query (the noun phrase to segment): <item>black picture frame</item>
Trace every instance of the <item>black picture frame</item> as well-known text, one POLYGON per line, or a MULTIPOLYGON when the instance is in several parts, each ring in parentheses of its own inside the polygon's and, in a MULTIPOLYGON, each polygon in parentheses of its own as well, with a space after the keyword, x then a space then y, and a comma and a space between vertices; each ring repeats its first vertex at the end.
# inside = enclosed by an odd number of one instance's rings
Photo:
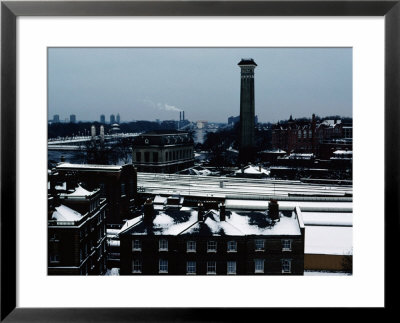
MULTIPOLYGON (((396 305, 390 290, 399 284, 394 263, 397 253, 397 241, 392 239, 398 236, 399 222, 399 157, 400 153, 398 129, 400 102, 400 0, 364 0, 342 1, 323 0, 305 1, 294 0, 290 1, 263 0, 258 1, 166 1, 1 1, 1 243, 1 321, 10 322, 84 322, 88 321, 103 322, 136 322, 227 321, 232 322, 238 320, 244 310, 250 318, 265 314, 266 309, 239 309, 217 308, 211 309, 155 308, 56 308, 17 308, 16 273, 16 147, 17 126, 16 121, 16 22, 17 16, 385 16, 385 153, 384 157, 385 173, 385 309, 391 309, 396 305)), ((330 314, 335 315, 336 311, 329 310, 330 314)))

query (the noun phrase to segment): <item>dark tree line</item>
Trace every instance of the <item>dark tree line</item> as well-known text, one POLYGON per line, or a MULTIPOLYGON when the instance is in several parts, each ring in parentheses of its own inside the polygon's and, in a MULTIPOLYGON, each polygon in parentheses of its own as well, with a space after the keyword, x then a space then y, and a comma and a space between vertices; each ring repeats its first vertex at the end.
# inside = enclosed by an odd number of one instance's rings
POLYGON ((132 138, 118 138, 113 144, 109 145, 104 145, 104 143, 99 140, 92 140, 85 143, 85 162, 88 164, 115 165, 121 161, 124 163, 128 163, 131 159, 132 149, 132 138))
MULTIPOLYGON (((238 122, 233 128, 225 129, 213 133, 211 132, 207 133, 206 138, 203 144, 196 147, 210 152, 210 165, 220 168, 224 166, 236 166, 238 155, 228 150, 230 148, 237 151, 239 148, 239 144, 240 128, 238 122)), ((255 148, 256 152, 271 148, 271 142, 272 134, 270 129, 261 129, 255 128, 255 148)))

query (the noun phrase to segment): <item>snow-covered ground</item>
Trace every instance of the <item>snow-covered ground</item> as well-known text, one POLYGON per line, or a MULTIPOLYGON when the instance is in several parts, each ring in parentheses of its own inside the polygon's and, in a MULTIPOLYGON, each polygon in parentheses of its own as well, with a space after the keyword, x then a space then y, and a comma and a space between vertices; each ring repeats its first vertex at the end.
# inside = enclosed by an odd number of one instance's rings
POLYGON ((304 271, 304 276, 350 276, 353 274, 349 273, 341 272, 337 272, 319 271, 304 271))
POLYGON ((107 271, 105 275, 106 276, 119 276, 119 268, 110 268, 112 269, 107 269, 107 271))

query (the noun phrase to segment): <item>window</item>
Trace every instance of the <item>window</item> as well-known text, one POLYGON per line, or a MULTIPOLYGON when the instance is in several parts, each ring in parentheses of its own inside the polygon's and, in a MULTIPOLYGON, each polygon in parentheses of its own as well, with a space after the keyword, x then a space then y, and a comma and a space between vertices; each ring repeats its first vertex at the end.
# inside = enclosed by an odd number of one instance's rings
POLYGON ((282 240, 282 250, 285 251, 291 251, 291 240, 282 240))
POLYGON ((216 274, 216 261, 208 261, 207 264, 207 274, 216 274))
POLYGON ((196 252, 196 242, 194 241, 188 241, 187 244, 187 252, 196 252))
POLYGON ((258 239, 259 240, 255 240, 255 250, 258 251, 264 251, 264 240, 258 239))
POLYGON ((150 153, 149 152, 145 152, 144 154, 145 162, 148 163, 150 162, 150 153))
POLYGON ((207 252, 216 252, 217 250, 217 245, 216 241, 208 241, 207 244, 207 252))
POLYGON ((236 274, 236 261, 228 261, 227 264, 227 274, 236 274))
POLYGON ((136 152, 136 160, 137 162, 141 162, 141 152, 136 152))
POLYGON ((282 273, 290 273, 291 271, 291 260, 289 259, 283 259, 282 262, 282 273))
POLYGON ((137 260, 133 260, 132 268, 132 272, 135 273, 141 273, 142 271, 142 265, 141 260, 135 259, 137 260))
POLYGON ((158 162, 158 152, 153 152, 153 162, 158 162))
POLYGON ((264 273, 264 260, 262 259, 255 259, 255 273, 264 273))
POLYGON ((50 257, 50 262, 52 263, 56 263, 60 262, 60 258, 58 254, 51 254, 50 257))
POLYGON ((168 260, 162 259, 160 259, 159 262, 159 273, 168 273, 168 260))
POLYGON ((141 251, 141 241, 139 240, 135 240, 131 243, 133 243, 133 250, 136 251, 141 251))
POLYGON ((236 252, 237 250, 237 245, 236 241, 228 241, 227 250, 229 252, 236 252))
POLYGON ((194 261, 188 261, 187 264, 187 274, 196 274, 196 262, 194 261))
POLYGON ((159 240, 159 251, 168 251, 168 241, 166 239, 163 239, 159 240))

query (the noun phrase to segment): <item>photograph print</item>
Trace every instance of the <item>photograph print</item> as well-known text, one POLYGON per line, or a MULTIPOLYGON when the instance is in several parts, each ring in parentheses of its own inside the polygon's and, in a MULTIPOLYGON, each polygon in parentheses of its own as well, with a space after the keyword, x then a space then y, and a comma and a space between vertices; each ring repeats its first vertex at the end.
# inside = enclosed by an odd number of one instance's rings
POLYGON ((47 51, 48 97, 48 220, 48 275, 289 275, 334 275, 351 276, 353 259, 352 104, 353 97, 352 48, 324 47, 291 48, 265 47, 210 48, 204 47, 178 48, 156 47, 103 48, 51 47, 47 51))

